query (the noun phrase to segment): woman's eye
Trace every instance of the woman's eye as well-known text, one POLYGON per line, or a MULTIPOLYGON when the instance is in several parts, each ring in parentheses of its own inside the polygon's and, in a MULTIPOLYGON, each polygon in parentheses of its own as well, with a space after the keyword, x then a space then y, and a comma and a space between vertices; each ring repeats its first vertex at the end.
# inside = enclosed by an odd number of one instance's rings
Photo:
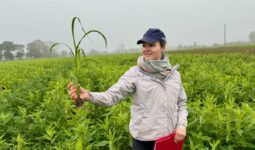
POLYGON ((142 44, 143 47, 155 47, 155 44, 151 44, 147 43, 146 44, 142 44))

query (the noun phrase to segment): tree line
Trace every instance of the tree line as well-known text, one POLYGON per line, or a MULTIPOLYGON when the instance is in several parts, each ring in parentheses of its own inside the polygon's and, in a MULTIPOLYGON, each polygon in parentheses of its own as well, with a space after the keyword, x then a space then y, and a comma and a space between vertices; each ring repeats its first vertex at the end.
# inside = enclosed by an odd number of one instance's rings
MULTIPOLYGON (((34 40, 26 45, 26 53, 25 50, 25 45, 13 43, 12 41, 5 41, 0 44, 0 60, 7 60, 22 59, 37 58, 50 57, 71 56, 70 52, 69 52, 65 50, 59 50, 59 47, 55 47, 57 48, 51 53, 50 53, 49 49, 51 45, 54 42, 45 42, 41 40, 34 40)), ((254 31, 249 34, 249 37, 250 41, 248 42, 239 41, 237 42, 228 42, 228 45, 240 45, 255 44, 255 31, 254 31)), ((120 45, 117 50, 116 50, 112 53, 122 53, 139 52, 139 49, 135 48, 126 48, 124 44, 120 44, 120 45)), ((191 48, 198 47, 200 46, 195 43, 193 45, 189 46, 185 46, 179 45, 176 49, 191 48)), ((89 54, 93 55, 105 53, 105 54, 110 52, 103 52, 92 49, 89 54)), ((212 45, 212 47, 216 47, 221 45, 216 43, 212 45)), ((208 46, 203 46, 203 45, 199 47, 206 47, 208 46)))
POLYGON ((14 42, 10 41, 3 41, 0 45, 0 60, 9 60, 20 59, 35 58, 52 57, 67 56, 69 55, 67 51, 63 51, 59 52, 60 51, 55 51, 52 53, 50 53, 49 49, 52 43, 53 42, 45 42, 41 40, 35 40, 27 44, 26 45, 26 52, 25 49, 25 45, 21 44, 15 44, 14 42))

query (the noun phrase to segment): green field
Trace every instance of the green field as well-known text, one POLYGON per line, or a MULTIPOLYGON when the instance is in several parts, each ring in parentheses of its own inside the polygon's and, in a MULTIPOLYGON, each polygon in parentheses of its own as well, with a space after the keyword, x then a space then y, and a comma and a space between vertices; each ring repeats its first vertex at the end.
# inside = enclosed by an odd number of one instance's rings
MULTIPOLYGON (((72 58, 52 58, 48 59, 20 60, 0 62, 0 149, 59 149, 114 150, 127 150, 131 149, 131 138, 128 129, 128 125, 130 117, 129 111, 132 97, 127 98, 116 105, 112 107, 102 107, 87 103, 80 109, 76 109, 68 95, 67 85, 70 80, 70 73, 73 67, 72 58)), ((181 65, 179 69, 182 76, 182 81, 187 93, 188 99, 187 103, 189 112, 187 134, 184 149, 189 150, 201 149, 205 150, 210 149, 243 150, 255 149, 255 53, 239 51, 235 53, 200 53, 168 53, 171 65, 177 64, 181 65)), ((82 67, 82 77, 81 86, 92 91, 105 91, 118 80, 120 76, 132 66, 136 65, 136 60, 139 54, 115 54, 117 55, 94 56, 89 57, 100 62, 100 65, 90 63, 89 68, 82 67)))

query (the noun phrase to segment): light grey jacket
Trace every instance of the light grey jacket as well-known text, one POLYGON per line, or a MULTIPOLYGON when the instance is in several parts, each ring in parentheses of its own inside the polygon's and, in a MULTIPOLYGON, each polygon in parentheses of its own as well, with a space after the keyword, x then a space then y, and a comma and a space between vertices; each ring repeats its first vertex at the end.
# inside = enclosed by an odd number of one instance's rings
POLYGON ((144 74, 142 69, 137 66, 133 66, 121 76, 117 82, 104 92, 95 92, 87 91, 90 95, 88 101, 97 105, 106 106, 112 106, 118 103, 122 100, 126 98, 131 94, 133 95, 133 99, 132 104, 130 109, 131 113, 131 119, 129 125, 129 130, 132 136, 137 139, 144 141, 155 140, 172 132, 176 128, 186 128, 187 124, 187 120, 188 112, 186 108, 187 95, 183 86, 181 82, 181 76, 178 71, 174 71, 163 81, 144 74))

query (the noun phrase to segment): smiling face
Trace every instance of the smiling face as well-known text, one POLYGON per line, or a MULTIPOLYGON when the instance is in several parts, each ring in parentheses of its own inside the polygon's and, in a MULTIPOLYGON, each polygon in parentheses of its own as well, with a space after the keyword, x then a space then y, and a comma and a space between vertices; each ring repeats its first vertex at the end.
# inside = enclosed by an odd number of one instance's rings
POLYGON ((142 45, 142 51, 143 55, 146 60, 160 60, 162 56, 162 52, 164 51, 165 47, 161 47, 163 46, 159 43, 161 42, 150 43, 146 42, 143 42, 142 45))

